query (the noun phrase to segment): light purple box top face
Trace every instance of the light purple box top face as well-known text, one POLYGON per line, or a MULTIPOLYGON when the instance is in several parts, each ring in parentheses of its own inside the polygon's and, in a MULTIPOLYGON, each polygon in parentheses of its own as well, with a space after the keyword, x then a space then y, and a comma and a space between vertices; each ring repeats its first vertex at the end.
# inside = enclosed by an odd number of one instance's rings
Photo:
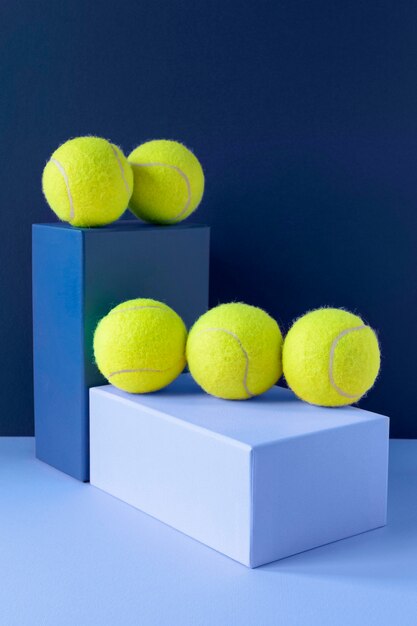
POLYGON ((253 447, 308 434, 375 420, 389 420, 381 415, 365 411, 359 411, 354 407, 343 407, 332 409, 310 405, 299 401, 290 390, 278 387, 274 387, 261 396, 243 401, 230 401, 218 399, 203 393, 189 374, 183 374, 167 388, 152 394, 131 395, 110 385, 95 388, 124 399, 128 402, 140 405, 141 410, 157 411, 159 415, 166 415, 168 419, 179 419, 183 424, 205 429, 218 436, 226 437, 246 446, 253 447))

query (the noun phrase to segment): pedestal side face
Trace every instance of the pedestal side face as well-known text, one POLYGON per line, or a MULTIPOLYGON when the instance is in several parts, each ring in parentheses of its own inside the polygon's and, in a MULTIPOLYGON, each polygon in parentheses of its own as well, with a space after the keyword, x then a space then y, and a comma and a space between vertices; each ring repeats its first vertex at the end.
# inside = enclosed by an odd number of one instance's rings
POLYGON ((251 519, 250 481, 251 473, 251 451, 249 447, 173 417, 106 392, 106 388, 90 390, 90 437, 91 483, 186 534, 240 562, 249 565, 249 546, 251 519))
POLYGON ((51 229, 40 226, 33 227, 33 330, 34 352, 34 394, 36 453, 39 458, 82 480, 88 477, 88 459, 86 453, 88 442, 87 403, 88 399, 85 387, 83 309, 83 234, 77 230, 51 229))
POLYGON ((375 415, 375 419, 297 437, 258 447, 253 450, 253 519, 251 553, 251 566, 256 566, 382 526, 386 523, 389 419, 375 415))
MULTIPOLYGON (((107 314, 111 308, 125 300, 142 297, 160 300, 174 309, 183 319, 188 328, 208 309, 209 249, 209 228, 203 226, 192 228, 167 227, 158 229, 114 231, 110 236, 93 230, 85 232, 85 318, 87 347, 91 350, 93 331, 100 318, 107 314)), ((94 380, 91 385, 101 384, 94 380)))

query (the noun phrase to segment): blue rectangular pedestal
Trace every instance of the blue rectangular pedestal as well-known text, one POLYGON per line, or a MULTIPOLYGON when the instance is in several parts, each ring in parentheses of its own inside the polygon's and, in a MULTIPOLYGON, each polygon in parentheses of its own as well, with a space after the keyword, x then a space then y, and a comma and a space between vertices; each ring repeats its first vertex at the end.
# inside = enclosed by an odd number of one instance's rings
POLYGON ((104 228, 80 229, 61 224, 42 224, 33 226, 33 307, 35 418, 36 450, 38 458, 81 480, 89 480, 89 439, 88 388, 105 382, 94 362, 92 344, 94 330, 98 321, 113 307, 126 299, 148 297, 164 301, 181 315, 188 327, 208 308, 209 227, 194 225, 180 225, 165 227, 145 225, 139 222, 122 221, 104 228))
POLYGON ((275 387, 262 396, 245 401, 224 401, 204 394, 188 375, 183 375, 162 391, 145 395, 129 395, 109 385, 90 389, 91 483, 207 545, 250 567, 255 567, 303 551, 385 525, 386 519, 389 421, 386 417, 351 407, 328 409, 302 403, 288 390, 275 387))

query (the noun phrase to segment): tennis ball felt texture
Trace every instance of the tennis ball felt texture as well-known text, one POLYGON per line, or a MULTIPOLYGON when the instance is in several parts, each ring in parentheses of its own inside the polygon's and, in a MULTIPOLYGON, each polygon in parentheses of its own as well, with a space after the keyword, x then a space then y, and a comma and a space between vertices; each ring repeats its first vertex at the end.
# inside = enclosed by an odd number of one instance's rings
POLYGON ((141 145, 131 152, 128 158, 133 170, 134 182, 134 188, 129 204, 130 210, 139 218, 148 222, 160 224, 171 224, 179 222, 188 217, 200 204, 204 191, 204 176, 202 168, 198 160, 193 153, 180 143, 168 140, 153 140, 141 145))
POLYGON ((287 383, 297 396, 308 403, 331 407, 347 405, 357 402, 374 384, 380 368, 380 352, 377 338, 373 330, 359 317, 343 309, 323 308, 308 313, 295 322, 285 338, 283 350, 283 369, 287 383))
POLYGON ((102 138, 89 136, 71 139, 59 147, 52 155, 44 169, 42 180, 43 191, 49 205, 60 219, 78 227, 101 226, 112 222, 119 218, 127 207, 133 188, 133 173, 127 160, 119 148, 102 138))
POLYGON ((228 303, 212 309, 199 318, 190 331, 187 343, 188 366, 193 377, 200 386, 208 393, 223 399, 247 399, 265 392, 276 383, 282 373, 281 355, 282 347, 282 337, 278 324, 262 309, 242 303, 228 303))
POLYGON ((181 318, 169 306, 155 300, 139 298, 127 301, 115 307, 99 322, 94 335, 94 354, 98 368, 109 382, 122 390, 133 393, 147 393, 163 388, 173 381, 183 371, 185 364, 186 328, 181 318))

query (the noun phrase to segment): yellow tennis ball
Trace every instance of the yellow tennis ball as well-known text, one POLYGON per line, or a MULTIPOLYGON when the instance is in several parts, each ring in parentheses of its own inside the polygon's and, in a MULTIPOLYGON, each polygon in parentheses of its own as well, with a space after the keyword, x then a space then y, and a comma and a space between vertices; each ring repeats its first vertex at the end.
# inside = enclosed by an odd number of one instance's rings
POLYGON ((224 399, 247 399, 265 392, 277 382, 282 372, 281 358, 282 336, 277 322, 260 308, 241 303, 228 303, 212 309, 200 317, 190 331, 187 343, 187 356, 190 372, 198 384, 208 393, 224 399))
POLYGON ((115 307, 99 322, 94 335, 94 355, 99 370, 111 384, 125 391, 133 393, 147 393, 163 388, 173 381, 183 371, 185 364, 186 328, 181 318, 169 306, 156 300, 139 298, 127 301, 115 307))
POLYGON ((378 341, 374 331, 359 317, 343 309, 323 308, 308 313, 295 322, 285 338, 283 350, 283 368, 285 377, 289 386, 299 398, 309 403, 324 406, 340 406, 355 403, 373 386, 380 368, 380 353, 378 341))
POLYGON ((49 205, 60 219, 78 227, 101 226, 112 222, 119 218, 127 207, 133 188, 133 174, 127 160, 119 148, 106 140, 98 137, 87 136, 69 140, 60 146, 52 155, 44 169, 42 180, 43 191, 49 205))
POLYGON ((134 180, 134 187, 129 206, 130 210, 139 218, 148 222, 163 224, 171 224, 179 222, 188 217, 200 204, 204 190, 204 176, 202 168, 198 160, 191 151, 181 144, 175 141, 165 140, 153 140, 141 145, 131 152, 128 158, 133 170, 134 180))

